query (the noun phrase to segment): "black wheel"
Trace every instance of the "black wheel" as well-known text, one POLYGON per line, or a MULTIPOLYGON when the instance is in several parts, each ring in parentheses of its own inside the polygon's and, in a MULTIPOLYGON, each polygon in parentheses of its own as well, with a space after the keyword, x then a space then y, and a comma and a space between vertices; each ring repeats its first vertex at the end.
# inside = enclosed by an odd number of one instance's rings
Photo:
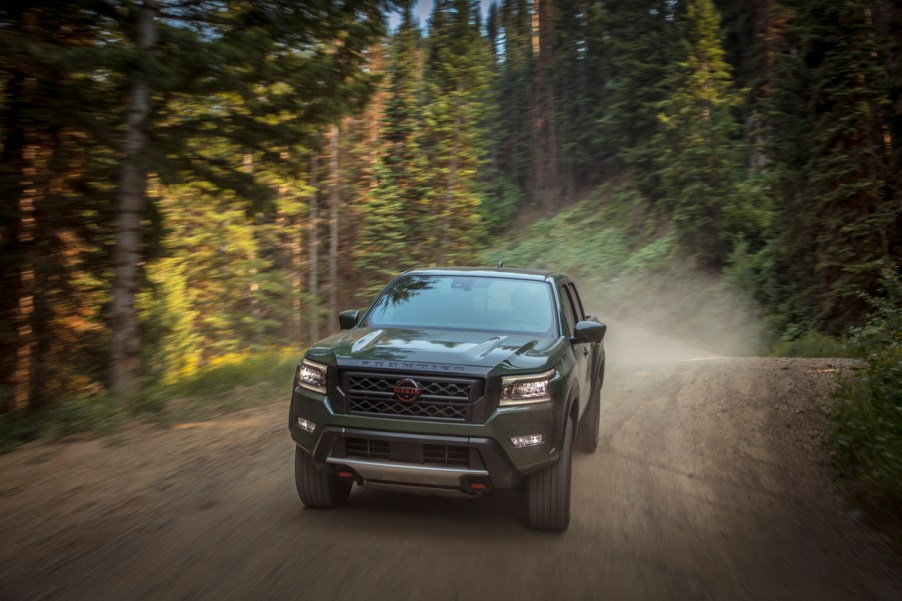
POLYGON ((599 378, 596 383, 587 407, 583 416, 580 421, 577 436, 577 449, 583 452, 592 453, 596 450, 598 445, 600 414, 600 400, 601 382, 599 378))
POLYGON ((529 525, 537 530, 562 531, 567 529, 570 518, 570 498, 573 425, 569 422, 565 430, 559 460, 554 464, 543 470, 530 475, 528 481, 528 503, 529 525))
POLYGON ((295 447, 295 477, 297 490, 301 501, 306 507, 327 509, 339 507, 345 503, 349 496, 353 482, 340 480, 335 474, 318 472, 316 469, 311 455, 299 447, 295 447))

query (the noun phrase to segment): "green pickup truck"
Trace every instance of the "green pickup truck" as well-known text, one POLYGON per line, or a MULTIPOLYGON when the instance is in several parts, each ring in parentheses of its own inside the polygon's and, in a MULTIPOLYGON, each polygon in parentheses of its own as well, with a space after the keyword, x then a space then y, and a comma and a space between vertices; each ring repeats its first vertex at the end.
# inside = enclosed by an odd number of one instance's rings
POLYGON ((544 530, 566 530, 570 517, 571 456, 573 447, 590 453, 597 447, 605 356, 603 342, 606 326, 585 312, 575 285, 566 275, 535 270, 451 268, 408 271, 393 278, 365 313, 344 311, 339 318, 342 331, 311 346, 297 367, 290 406, 289 429, 295 444, 295 479, 301 502, 310 508, 335 508, 347 501, 352 485, 439 495, 472 497, 525 482, 530 526, 544 530))

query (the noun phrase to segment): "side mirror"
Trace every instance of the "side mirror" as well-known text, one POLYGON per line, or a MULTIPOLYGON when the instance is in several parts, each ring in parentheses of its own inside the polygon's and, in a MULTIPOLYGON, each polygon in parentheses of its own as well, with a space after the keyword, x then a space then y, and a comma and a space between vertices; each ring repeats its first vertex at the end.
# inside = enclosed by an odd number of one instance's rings
POLYGON ((603 340, 606 332, 606 325, 597 321, 585 320, 577 323, 574 329, 574 335, 571 339, 572 343, 591 342, 599 342, 603 340))
POLYGON ((344 330, 353 328, 357 323, 360 317, 360 312, 357 310, 347 310, 340 313, 338 317, 339 319, 340 328, 344 330))

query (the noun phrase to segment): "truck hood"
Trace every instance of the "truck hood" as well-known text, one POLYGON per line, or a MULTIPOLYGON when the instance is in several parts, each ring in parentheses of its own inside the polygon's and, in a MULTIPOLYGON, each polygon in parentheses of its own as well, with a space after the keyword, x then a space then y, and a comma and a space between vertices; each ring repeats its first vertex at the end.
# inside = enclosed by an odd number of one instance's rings
POLYGON ((333 359, 387 362, 419 362, 446 365, 471 366, 485 368, 498 367, 500 371, 545 370, 557 364, 563 352, 564 338, 543 338, 520 334, 441 330, 429 329, 399 329, 354 328, 339 333, 317 343, 308 350, 307 357, 329 364, 333 359))

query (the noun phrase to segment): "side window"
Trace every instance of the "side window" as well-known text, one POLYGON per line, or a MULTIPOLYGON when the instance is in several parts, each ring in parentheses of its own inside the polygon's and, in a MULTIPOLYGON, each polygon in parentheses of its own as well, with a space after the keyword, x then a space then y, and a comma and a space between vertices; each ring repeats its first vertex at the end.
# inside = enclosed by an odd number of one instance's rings
POLYGON ((587 315, 578 293, 574 284, 570 283, 572 284, 568 284, 568 288, 572 294, 572 300, 574 301, 574 305, 577 310, 577 314, 579 317, 578 321, 585 319, 587 315))
POLYGON ((574 331, 577 320, 572 299, 569 291, 565 285, 560 290, 561 301, 563 306, 562 308, 564 315, 567 327, 566 336, 572 336, 574 331))

